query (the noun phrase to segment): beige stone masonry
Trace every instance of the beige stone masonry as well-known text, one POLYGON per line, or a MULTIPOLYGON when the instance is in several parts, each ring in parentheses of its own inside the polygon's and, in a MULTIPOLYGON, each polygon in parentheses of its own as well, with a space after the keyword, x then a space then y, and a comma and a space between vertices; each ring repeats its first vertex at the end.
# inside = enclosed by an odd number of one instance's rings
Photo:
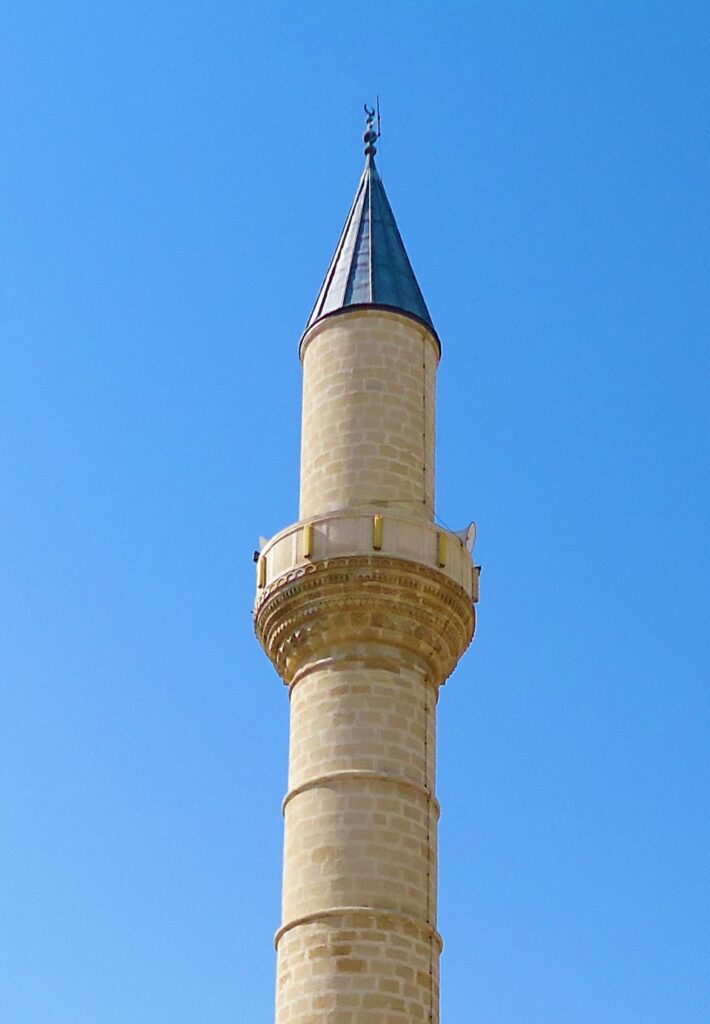
POLYGON ((439 356, 437 343, 427 328, 405 316, 377 310, 361 310, 320 321, 307 334, 302 341, 303 393, 300 518, 367 504, 417 517, 432 519, 434 508, 435 377, 439 356))
POLYGON ((262 646, 289 690, 291 708, 288 782, 283 802, 284 838, 282 917, 275 940, 278 953, 276 1024, 439 1024, 439 936, 437 929, 436 707, 439 691, 473 637, 478 577, 461 539, 433 523, 436 340, 425 326, 401 314, 374 309, 358 309, 325 319, 305 334, 301 350, 304 374, 300 520, 267 542, 258 559, 254 625, 262 646))
POLYGON ((372 554, 376 551, 382 555, 419 563, 439 570, 473 597, 474 571, 470 554, 458 536, 428 521, 401 517, 388 511, 380 515, 375 508, 366 511, 333 513, 292 525, 275 536, 263 548, 257 572, 257 586, 264 586, 296 569, 335 557, 372 554), (376 514, 380 519, 381 544, 375 548, 374 521, 376 514), (441 566, 439 538, 447 537, 445 561, 441 566))
POLYGON ((322 1020, 388 1024, 408 1020, 438 1021, 438 962, 441 946, 436 927, 438 802, 434 799, 437 691, 472 638, 474 623, 471 595, 440 569, 375 553, 305 562, 263 585, 257 599, 255 623, 261 642, 291 691, 289 786, 284 802, 285 825, 282 922, 278 935, 278 1024, 314 1024, 322 1020), (314 952, 322 947, 321 929, 334 930, 333 920, 340 920, 351 938, 342 945, 351 952, 341 960, 314 952), (404 949, 408 966, 417 961, 421 968, 406 978, 391 974, 404 949))
POLYGON ((375 555, 336 558, 295 568, 259 591, 255 611, 255 627, 262 645, 286 684, 292 684, 299 673, 314 669, 319 663, 335 668, 346 647, 350 657, 367 658, 375 649, 381 659, 386 651, 391 662, 418 668, 434 687, 445 682, 474 635, 474 611, 470 595, 441 572, 411 562, 375 555))
POLYGON ((279 943, 279 970, 277 984, 277 1024, 427 1024, 438 1020, 439 986, 438 961, 440 942, 436 933, 399 917, 355 908, 304 924, 285 933, 279 943))

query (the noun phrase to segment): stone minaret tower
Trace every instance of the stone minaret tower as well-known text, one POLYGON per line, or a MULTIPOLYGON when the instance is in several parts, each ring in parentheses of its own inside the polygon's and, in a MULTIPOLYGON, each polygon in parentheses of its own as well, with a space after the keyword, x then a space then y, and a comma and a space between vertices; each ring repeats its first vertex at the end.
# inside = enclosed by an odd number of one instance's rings
POLYGON ((265 544, 258 559, 255 628, 262 645, 290 692, 291 722, 288 790, 283 803, 285 819, 282 920, 278 933, 277 1024, 436 1024, 439 1020, 439 958, 443 942, 436 928, 438 803, 435 796, 436 707, 439 690, 472 640, 478 576, 466 542, 434 523, 435 378, 441 346, 413 272, 374 161, 376 136, 369 114, 365 142, 366 163, 350 213, 300 345, 303 379, 300 519, 265 544))

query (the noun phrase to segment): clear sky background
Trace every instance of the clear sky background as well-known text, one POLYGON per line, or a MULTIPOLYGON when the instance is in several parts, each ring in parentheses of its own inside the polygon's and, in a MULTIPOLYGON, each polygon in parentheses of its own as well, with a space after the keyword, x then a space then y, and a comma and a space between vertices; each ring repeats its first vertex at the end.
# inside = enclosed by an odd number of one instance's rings
POLYGON ((5 4, 0 18, 1 398, 0 1018, 10 1024, 253 1024, 272 1020, 288 725, 287 694, 251 633, 255 545, 297 518, 300 388, 297 345, 362 170, 362 103, 381 96, 383 119, 378 165, 443 345, 438 412, 438 515, 454 528, 478 521, 482 587, 477 639, 440 699, 442 1022, 454 1024, 706 1024, 710 1012, 708 878, 708 319, 710 8, 703 2, 290 3, 21 1, 5 4))

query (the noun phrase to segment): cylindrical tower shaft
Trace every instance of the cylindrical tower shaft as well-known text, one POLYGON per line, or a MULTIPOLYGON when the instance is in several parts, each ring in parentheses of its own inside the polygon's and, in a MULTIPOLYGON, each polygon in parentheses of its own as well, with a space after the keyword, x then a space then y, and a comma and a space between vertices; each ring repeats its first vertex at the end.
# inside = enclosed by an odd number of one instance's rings
POLYGON ((438 806, 433 795, 436 693, 423 664, 413 655, 408 665, 396 649, 374 643, 358 653, 353 643, 329 648, 331 665, 306 673, 292 688, 290 785, 285 804, 286 818, 283 887, 283 924, 278 940, 277 1021, 282 1024, 323 1020, 400 1022, 437 1019, 439 938, 436 929, 436 838, 438 806), (327 1010, 348 1016, 318 1016, 327 1010))
POLYGON ((345 314, 321 322, 311 331, 301 349, 303 364, 303 400, 300 515, 302 519, 340 509, 371 506, 431 520, 434 512, 435 374, 440 355, 430 330, 410 318, 374 309, 345 314))

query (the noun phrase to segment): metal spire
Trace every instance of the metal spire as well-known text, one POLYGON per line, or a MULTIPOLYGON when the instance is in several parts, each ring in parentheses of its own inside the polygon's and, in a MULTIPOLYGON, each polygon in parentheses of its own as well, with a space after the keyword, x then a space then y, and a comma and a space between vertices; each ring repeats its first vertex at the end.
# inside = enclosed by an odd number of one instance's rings
POLYGON ((365 306, 388 309, 411 317, 424 323, 436 337, 435 328, 413 271, 375 163, 376 143, 380 135, 379 100, 376 109, 365 104, 366 126, 364 136, 366 164, 335 252, 307 325, 306 330, 322 318, 365 306))

